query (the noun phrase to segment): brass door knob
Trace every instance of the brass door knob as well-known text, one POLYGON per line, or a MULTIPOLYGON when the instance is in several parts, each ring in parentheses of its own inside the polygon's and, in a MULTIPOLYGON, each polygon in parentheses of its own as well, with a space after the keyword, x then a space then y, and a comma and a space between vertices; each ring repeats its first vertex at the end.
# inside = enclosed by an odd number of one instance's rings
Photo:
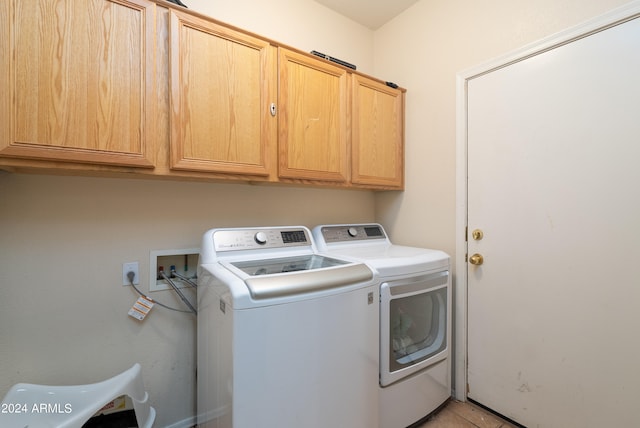
POLYGON ((483 236, 483 231, 479 229, 476 229, 472 231, 472 236, 474 240, 482 240, 483 236))
POLYGON ((472 265, 476 265, 478 266, 483 264, 484 260, 482 255, 477 253, 469 257, 469 261, 472 265))

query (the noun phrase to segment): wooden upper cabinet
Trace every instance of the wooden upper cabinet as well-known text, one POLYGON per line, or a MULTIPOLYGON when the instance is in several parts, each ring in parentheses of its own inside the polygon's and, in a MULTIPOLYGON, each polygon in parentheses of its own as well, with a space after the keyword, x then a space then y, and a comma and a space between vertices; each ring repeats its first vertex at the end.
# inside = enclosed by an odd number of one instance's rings
POLYGON ((344 69, 334 66, 328 62, 300 54, 280 47, 279 62, 280 72, 279 89, 279 177, 287 179, 295 179, 344 183, 349 180, 349 166, 348 125, 349 121, 348 98, 349 75, 344 69))
POLYGON ((276 168, 277 130, 276 106, 277 98, 277 49, 268 42, 180 11, 171 9, 170 14, 170 87, 171 109, 171 168, 175 170, 199 171, 260 176, 264 178, 275 177, 276 168))
POLYGON ((403 188, 404 184, 404 92, 390 87, 375 80, 353 74, 352 92, 352 183, 384 188, 403 188))
POLYGON ((260 181, 275 181, 376 189, 402 189, 404 185, 404 92, 357 72, 168 3, 151 0, 0 0, 0 70, 5 71, 0 82, 0 167, 18 171, 53 170, 108 174, 137 171, 138 175, 260 181))
POLYGON ((155 4, 144 0, 84 0, 80 1, 58 0, 5 0, 0 7, 0 67, 7 72, 0 83, 0 157, 143 167, 154 167, 149 144, 153 141, 155 84, 154 67, 155 4))

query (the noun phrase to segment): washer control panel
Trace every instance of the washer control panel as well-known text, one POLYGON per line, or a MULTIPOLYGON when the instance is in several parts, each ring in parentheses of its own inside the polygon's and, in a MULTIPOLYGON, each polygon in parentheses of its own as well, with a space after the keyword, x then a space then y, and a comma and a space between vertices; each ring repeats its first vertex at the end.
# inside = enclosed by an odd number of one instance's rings
POLYGON ((381 225, 375 224, 365 224, 361 225, 345 225, 325 226, 321 228, 322 237, 326 243, 343 242, 365 240, 386 240, 387 237, 381 225))
POLYGON ((271 229, 227 229, 215 231, 213 235, 214 247, 216 251, 220 252, 227 251, 268 249, 301 246, 311 246, 312 241, 307 230, 303 228, 275 228, 271 229))

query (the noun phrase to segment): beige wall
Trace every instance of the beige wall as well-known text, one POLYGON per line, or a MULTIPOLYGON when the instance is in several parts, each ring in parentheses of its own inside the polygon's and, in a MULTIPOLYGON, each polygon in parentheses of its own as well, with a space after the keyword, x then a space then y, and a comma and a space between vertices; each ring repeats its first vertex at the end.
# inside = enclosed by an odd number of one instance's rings
MULTIPOLYGON (((617 0, 530 1, 526 2, 501 1, 423 0, 374 33, 308 0, 276 0, 269 2, 242 0, 215 2, 184 0, 193 9, 306 51, 317 49, 357 64, 358 69, 407 88, 407 183, 406 192, 377 193, 354 191, 242 185, 26 175, 0 173, 0 396, 16 381, 57 384, 98 381, 140 362, 151 401, 158 411, 157 426, 177 425, 194 415, 195 325, 192 317, 157 307, 142 324, 125 315, 137 297, 133 291, 120 285, 122 262, 139 261, 143 289, 148 287, 149 250, 198 247, 204 229, 221 226, 355 222, 379 220, 391 233, 395 242, 442 248, 453 255, 455 244, 455 73, 581 21, 624 2, 617 0)), ((178 307, 182 304, 171 293, 160 293, 158 299, 178 307)))

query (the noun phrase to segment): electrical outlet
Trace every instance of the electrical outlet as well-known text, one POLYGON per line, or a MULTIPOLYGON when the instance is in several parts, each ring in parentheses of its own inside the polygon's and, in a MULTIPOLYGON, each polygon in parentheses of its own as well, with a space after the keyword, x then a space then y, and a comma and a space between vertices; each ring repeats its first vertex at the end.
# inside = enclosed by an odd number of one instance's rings
POLYGON ((128 263, 123 263, 122 267, 122 284, 126 286, 131 284, 128 277, 128 272, 134 272, 133 284, 137 285, 140 283, 139 272, 139 262, 130 262, 128 263))

